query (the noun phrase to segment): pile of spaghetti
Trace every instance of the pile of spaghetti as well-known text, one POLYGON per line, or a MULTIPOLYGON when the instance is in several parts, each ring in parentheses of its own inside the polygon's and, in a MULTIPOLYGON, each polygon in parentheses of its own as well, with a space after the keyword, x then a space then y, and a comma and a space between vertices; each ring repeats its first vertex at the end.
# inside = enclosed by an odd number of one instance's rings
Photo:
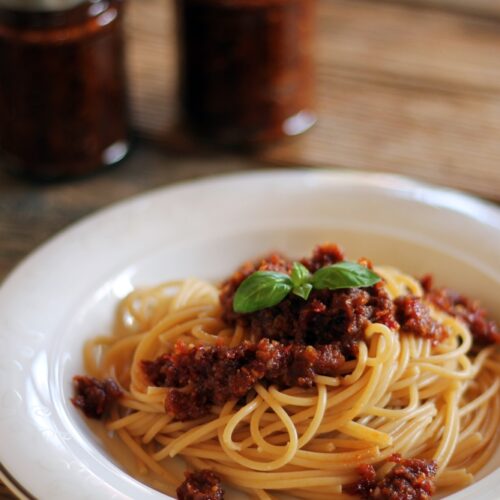
POLYGON ((419 281, 391 267, 374 267, 365 259, 356 264, 377 276, 376 283, 348 287, 316 286, 305 284, 267 307, 257 305, 244 313, 235 308, 235 295, 246 279, 264 272, 278 282, 301 270, 308 276, 346 261, 336 245, 319 246, 311 257, 295 263, 278 254, 244 265, 219 287, 196 279, 166 283, 151 289, 134 291, 118 305, 113 335, 94 338, 85 347, 84 357, 87 376, 76 376, 74 404, 91 417, 102 418, 108 443, 134 476, 171 496, 182 498, 222 499, 221 479, 226 487, 263 499, 284 493, 295 498, 429 498, 433 492, 466 487, 497 448, 500 425, 500 332, 478 303, 450 290, 433 288, 430 276, 419 281), (182 457, 187 478, 175 473, 174 457, 182 457))

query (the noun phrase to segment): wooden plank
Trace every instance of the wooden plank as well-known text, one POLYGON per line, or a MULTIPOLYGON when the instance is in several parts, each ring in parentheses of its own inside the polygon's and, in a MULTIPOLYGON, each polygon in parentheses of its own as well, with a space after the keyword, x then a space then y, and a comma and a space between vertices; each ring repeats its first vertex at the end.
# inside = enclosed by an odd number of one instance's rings
POLYGON ((399 85, 408 84, 437 89, 461 88, 474 92, 500 93, 500 65, 498 61, 498 52, 500 45, 500 22, 464 16, 451 13, 386 3, 345 0, 327 0, 320 5, 318 44, 318 63, 320 67, 331 66, 363 75, 367 78, 382 76, 390 79, 399 85))
POLYGON ((470 191, 500 201, 500 101, 458 93, 423 92, 418 89, 398 88, 342 78, 342 76, 321 74, 319 89, 319 119, 315 128, 298 140, 268 149, 261 157, 267 161, 287 165, 307 165, 330 166, 397 173, 413 176, 427 181, 470 191))
POLYGON ((491 16, 497 17, 500 16, 500 3, 496 0, 381 0, 384 1, 390 1, 396 3, 415 5, 426 8, 430 7, 449 10, 470 15, 491 16))

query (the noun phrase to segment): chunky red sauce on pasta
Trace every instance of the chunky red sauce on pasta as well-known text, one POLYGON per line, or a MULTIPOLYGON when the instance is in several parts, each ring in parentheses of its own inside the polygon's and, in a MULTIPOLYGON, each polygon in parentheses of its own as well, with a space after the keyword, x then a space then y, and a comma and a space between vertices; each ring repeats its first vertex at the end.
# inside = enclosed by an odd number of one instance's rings
POLYGON ((308 387, 313 386, 315 374, 331 376, 337 375, 345 360, 336 344, 331 344, 314 347, 296 344, 285 345, 268 339, 262 339, 257 343, 245 342, 233 348, 222 346, 188 346, 177 342, 173 353, 165 354, 154 361, 143 361, 143 368, 151 385, 172 388, 166 398, 165 405, 167 412, 174 415, 179 420, 191 420, 208 414, 213 405, 222 405, 230 400, 244 398, 258 381, 289 387, 295 386, 308 387))
POLYGON ((372 465, 367 464, 360 466, 358 471, 361 477, 357 482, 345 488, 346 493, 368 500, 374 499, 379 500, 427 500, 431 498, 435 490, 434 480, 437 470, 437 464, 433 461, 418 459, 402 459, 400 455, 395 454, 388 460, 397 464, 382 479, 377 480, 375 470, 372 465))
POLYGON ((430 339, 435 346, 447 337, 447 332, 443 325, 431 318, 429 306, 420 298, 410 295, 395 298, 394 304, 396 308, 396 317, 400 327, 400 331, 404 333, 408 333, 430 339))
POLYGON ((211 471, 207 470, 202 470, 194 473, 186 473, 186 479, 177 489, 177 496, 178 500, 224 500, 224 492, 221 486, 219 477, 211 471))
POLYGON ((500 331, 498 325, 492 320, 487 317, 487 311, 480 305, 478 301, 469 298, 453 290, 446 288, 433 288, 433 279, 431 275, 427 275, 422 278, 421 283, 424 289, 426 299, 438 308, 451 315, 462 320, 469 328, 474 338, 475 343, 480 345, 491 344, 500 344, 500 331))
MULTIPOLYGON (((292 261, 279 254, 273 254, 257 262, 247 263, 234 273, 222 286, 220 299, 223 310, 223 319, 230 325, 240 324, 248 331, 250 336, 257 339, 268 338, 287 344, 292 343, 317 346, 336 342, 342 354, 352 359, 357 353, 357 343, 363 337, 365 329, 370 322, 382 323, 395 330, 398 326, 394 316, 394 305, 381 282, 370 288, 354 288, 338 290, 313 290, 306 301, 292 294, 288 296, 276 306, 248 314, 234 313, 233 306, 234 294, 244 279, 256 271, 275 271, 291 274, 292 261)), ((316 248, 311 258, 305 258, 300 261, 311 273, 323 267, 345 260, 343 253, 337 245, 324 245, 316 248)), ((372 267, 368 261, 362 261, 368 267, 372 267)))
POLYGON ((75 376, 73 379, 75 394, 71 401, 76 407, 81 409, 86 416, 90 418, 99 419, 107 412, 115 400, 122 396, 122 392, 118 385, 113 379, 109 378, 102 381, 92 377, 82 376, 75 376))

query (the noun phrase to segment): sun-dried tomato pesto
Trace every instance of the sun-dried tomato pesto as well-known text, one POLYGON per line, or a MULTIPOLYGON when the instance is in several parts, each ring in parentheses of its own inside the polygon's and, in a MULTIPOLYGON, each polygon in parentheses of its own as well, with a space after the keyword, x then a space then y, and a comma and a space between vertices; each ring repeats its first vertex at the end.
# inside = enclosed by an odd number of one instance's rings
POLYGON ((224 346, 188 346, 177 342, 173 353, 165 354, 153 361, 142 361, 143 369, 151 385, 172 388, 168 393, 165 400, 165 410, 180 420, 191 420, 208 414, 212 406, 216 405, 220 406, 230 400, 239 400, 248 394, 259 381, 284 387, 309 387, 313 385, 315 374, 332 376, 338 373, 345 360, 335 344, 314 347, 294 344, 286 345, 267 339, 263 339, 257 344, 246 341, 235 347, 231 348, 224 346))
MULTIPOLYGON (((367 288, 354 288, 338 290, 313 290, 307 301, 291 294, 276 306, 248 314, 235 313, 233 309, 233 300, 235 292, 244 279, 258 269, 290 273, 293 262, 278 254, 274 254, 256 263, 247 263, 234 273, 222 286, 220 299, 223 310, 222 315, 229 325, 240 324, 255 338, 270 338, 286 344, 291 343, 315 346, 336 343, 344 356, 352 359, 357 353, 357 344, 364 334, 365 329, 370 322, 382 323, 393 329, 399 328, 394 316, 394 305, 382 282, 367 288)), ((323 245, 316 248, 311 258, 302 259, 301 263, 312 272, 326 266, 345 260, 342 251, 335 245, 323 245)))
POLYGON ((33 177, 46 179, 87 174, 103 166, 115 163, 124 157, 128 149, 123 21, 123 0, 74 0, 56 3, 61 7, 54 11, 54 2, 31 2, 35 6, 31 10, 0 7, 0 163, 13 171, 33 177), (49 3, 51 10, 43 6, 49 3))
POLYGON ((396 318, 400 325, 400 331, 404 333, 408 333, 419 336, 431 340, 433 345, 437 345, 447 337, 447 332, 443 325, 431 317, 429 307, 422 298, 410 295, 407 295, 396 298, 394 302, 396 307, 396 318))
POLYGON ((187 122, 201 135, 221 143, 235 145, 255 145, 298 134, 311 127, 315 120, 313 110, 313 35, 316 0, 177 0, 180 55, 180 94, 187 122))
POLYGON ((462 320, 469 328, 473 336, 475 343, 479 345, 492 344, 500 344, 500 330, 496 322, 488 318, 488 312, 480 305, 479 301, 471 299, 449 288, 433 288, 433 279, 431 275, 427 275, 422 278, 421 282, 425 292, 425 298, 438 308, 449 314, 462 320))
POLYGON ((219 477, 213 472, 209 470, 202 470, 194 473, 186 473, 186 479, 177 489, 177 496, 178 500, 224 500, 224 492, 221 486, 219 477))
POLYGON ((90 418, 99 419, 104 416, 114 402, 122 396, 122 392, 118 385, 113 379, 109 378, 102 381, 92 377, 84 376, 74 376, 73 381, 75 395, 71 400, 75 407, 81 409, 86 416, 90 418))
POLYGON ((437 464, 433 461, 418 459, 403 459, 397 454, 390 457, 389 461, 396 464, 383 479, 377 480, 375 470, 372 465, 364 464, 359 467, 358 471, 361 477, 356 483, 346 486, 343 490, 349 494, 365 500, 430 500, 435 490, 434 478, 437 471, 437 464))

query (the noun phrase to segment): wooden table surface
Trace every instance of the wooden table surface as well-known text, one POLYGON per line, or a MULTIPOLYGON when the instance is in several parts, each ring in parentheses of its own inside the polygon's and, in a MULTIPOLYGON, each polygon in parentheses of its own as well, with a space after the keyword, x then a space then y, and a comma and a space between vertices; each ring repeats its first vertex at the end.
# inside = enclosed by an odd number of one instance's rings
MULTIPOLYGON (((37 246, 66 226, 101 207, 151 188, 206 175, 277 165, 325 166, 398 172, 426 180, 467 190, 493 200, 500 201, 500 2, 496 0, 407 0, 393 1, 321 0, 317 42, 319 123, 313 130, 295 142, 281 144, 250 157, 238 157, 201 149, 176 133, 175 78, 175 51, 171 41, 173 25, 172 13, 163 0, 130 0, 127 20, 133 117, 138 138, 130 155, 121 165, 87 178, 53 184, 33 184, 0 171, 0 282, 17 263, 37 246)), ((9 496, 0 489, 0 498, 9 496)))

